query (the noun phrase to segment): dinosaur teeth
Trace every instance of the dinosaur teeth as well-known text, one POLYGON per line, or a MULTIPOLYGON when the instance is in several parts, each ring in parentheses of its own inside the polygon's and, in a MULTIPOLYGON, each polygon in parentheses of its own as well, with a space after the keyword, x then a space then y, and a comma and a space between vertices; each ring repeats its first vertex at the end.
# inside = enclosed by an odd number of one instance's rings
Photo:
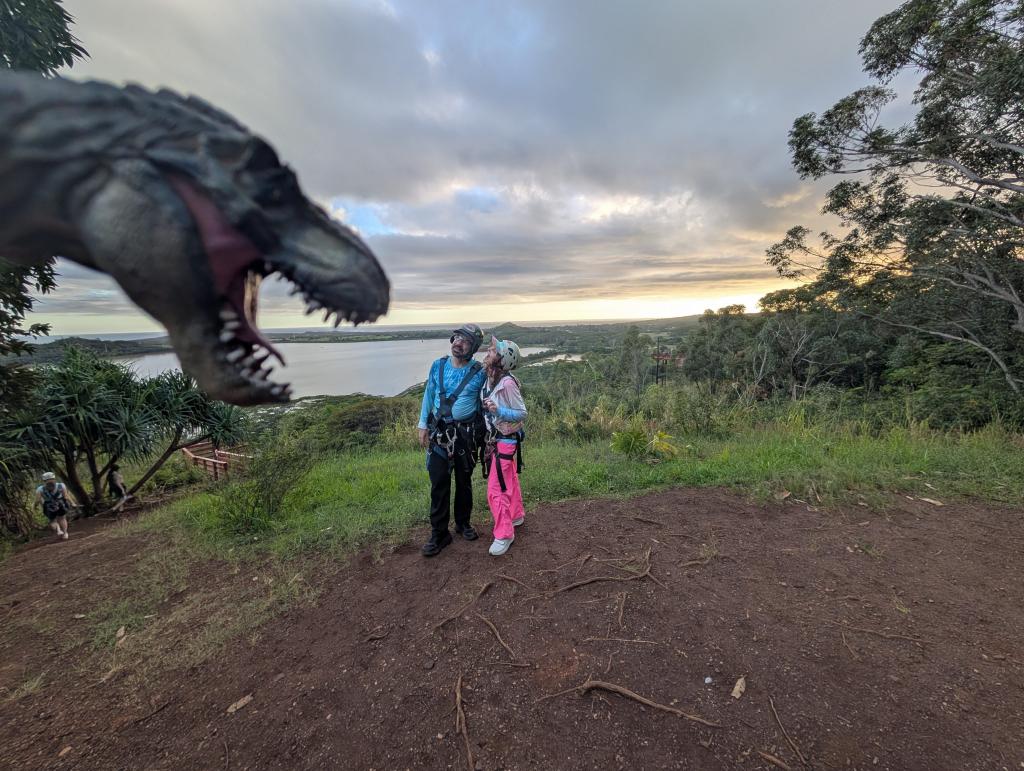
POLYGON ((241 322, 236 318, 224 322, 224 329, 233 331, 241 328, 241 322))
POLYGON ((233 364, 243 357, 245 354, 245 350, 242 348, 235 348, 228 352, 225 357, 227 361, 233 364))
POLYGON ((234 338, 234 334, 226 329, 219 332, 219 338, 222 343, 227 343, 231 342, 234 338))
POLYGON ((219 313, 220 318, 225 322, 234 321, 238 321, 238 314, 234 309, 230 308, 222 308, 219 313))

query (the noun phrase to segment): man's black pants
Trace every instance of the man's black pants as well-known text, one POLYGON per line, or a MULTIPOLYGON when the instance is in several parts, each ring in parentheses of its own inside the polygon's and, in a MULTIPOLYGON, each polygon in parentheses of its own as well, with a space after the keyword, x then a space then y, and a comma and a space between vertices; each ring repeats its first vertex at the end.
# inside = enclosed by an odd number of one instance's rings
POLYGON ((461 530, 469 525, 472 508, 472 477, 473 465, 468 456, 458 456, 459 450, 464 448, 460 440, 456 445, 456 457, 450 466, 448 459, 442 456, 431 447, 427 463, 427 469, 431 485, 430 506, 430 518, 433 535, 442 536, 448 531, 451 495, 451 479, 454 474, 455 481, 454 518, 456 530, 461 530))

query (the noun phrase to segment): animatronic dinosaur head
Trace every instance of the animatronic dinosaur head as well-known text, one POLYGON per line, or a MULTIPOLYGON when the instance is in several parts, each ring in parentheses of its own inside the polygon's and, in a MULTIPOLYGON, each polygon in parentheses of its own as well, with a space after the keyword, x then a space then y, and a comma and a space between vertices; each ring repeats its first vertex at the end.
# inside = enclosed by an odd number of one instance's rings
POLYGON ((373 254, 357 235, 331 218, 303 194, 291 169, 281 164, 272 147, 224 113, 197 99, 171 93, 0 73, 0 256, 31 265, 58 254, 111 275, 135 303, 164 325, 183 366, 211 396, 238 404, 289 400, 290 386, 269 381, 271 355, 282 358, 256 327, 258 289, 263 278, 277 273, 291 282, 307 303, 307 313, 324 310, 324 320, 370 322, 387 312, 390 284, 373 254))

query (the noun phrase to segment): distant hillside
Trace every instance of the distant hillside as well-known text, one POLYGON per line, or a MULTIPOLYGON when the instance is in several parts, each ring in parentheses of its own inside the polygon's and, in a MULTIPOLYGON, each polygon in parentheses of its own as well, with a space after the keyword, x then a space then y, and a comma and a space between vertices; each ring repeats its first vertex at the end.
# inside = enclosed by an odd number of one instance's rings
POLYGON ((19 357, 5 357, 5 361, 40 363, 44 364, 61 360, 67 347, 75 347, 93 352, 104 358, 111 358, 169 352, 171 348, 167 337, 153 338, 141 340, 99 340, 88 338, 68 337, 49 343, 37 345, 31 355, 19 357))
MULTIPOLYGON (((632 325, 646 335, 682 338, 697 326, 701 315, 665 319, 587 324, 569 324, 541 326, 524 326, 511 322, 506 322, 484 329, 485 334, 513 340, 523 346, 543 346, 557 351, 578 353, 602 349, 614 344, 632 325)), ((59 360, 68 346, 74 346, 92 351, 105 358, 132 357, 172 351, 167 337, 138 340, 98 340, 89 338, 69 337, 50 343, 36 345, 33 355, 16 358, 21 362, 43 364, 59 360)), ((364 331, 347 331, 343 333, 332 330, 270 333, 267 338, 276 343, 347 343, 448 338, 451 331, 435 328, 374 331, 371 326, 364 331)))

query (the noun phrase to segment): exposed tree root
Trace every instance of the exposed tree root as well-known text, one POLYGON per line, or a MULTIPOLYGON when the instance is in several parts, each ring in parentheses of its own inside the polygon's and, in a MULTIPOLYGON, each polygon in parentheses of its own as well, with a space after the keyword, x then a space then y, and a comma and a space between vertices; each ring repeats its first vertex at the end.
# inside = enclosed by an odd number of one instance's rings
POLYGON ((494 583, 488 580, 481 588, 476 596, 464 605, 457 611, 453 614, 445 618, 433 626, 428 634, 433 633, 448 623, 458 618, 476 602, 494 583))
POLYGON ((465 713, 463 707, 463 700, 461 692, 462 674, 460 673, 457 682, 455 691, 456 713, 456 729, 462 736, 464 740, 467 759, 467 766, 470 771, 475 771, 475 764, 471 750, 466 723, 465 713))
POLYGON ((367 642, 379 640, 386 638, 390 633, 391 629, 390 627, 382 632, 378 631, 375 631, 368 635, 364 640, 364 642, 367 642))
POLYGON ((551 573, 555 573, 570 565, 571 565, 583 559, 584 561, 592 556, 589 554, 582 554, 554 568, 537 571, 538 574, 551 573))
POLYGON ((517 658, 514 652, 504 641, 494 624, 488 619, 481 614, 477 613, 477 617, 481 619, 491 630, 499 643, 510 655, 513 659, 517 658))
POLYGON ((517 584, 525 588, 530 591, 535 591, 532 587, 520 580, 508 575, 499 573, 494 577, 501 579, 517 584))
POLYGON ((619 569, 632 574, 627 577, 611 576, 598 576, 581 580, 559 588, 550 593, 552 595, 571 590, 593 583, 611 581, 618 582, 640 580, 644 578, 648 578, 663 588, 669 588, 651 573, 651 551, 649 547, 640 563, 643 570, 639 572, 628 568, 613 566, 619 569))
POLYGON ((615 693, 633 700, 651 708, 666 712, 714 728, 721 728, 720 724, 705 719, 670 706, 661 704, 650 700, 620 685, 603 681, 589 679, 583 683, 573 688, 543 697, 539 701, 552 698, 572 692, 585 692, 593 690, 601 690, 615 693))
POLYGON ((769 700, 773 714, 783 735, 792 749, 803 765, 807 765, 807 762, 800 750, 787 732, 782 723, 774 704, 774 702, 771 696, 769 696, 769 700))

